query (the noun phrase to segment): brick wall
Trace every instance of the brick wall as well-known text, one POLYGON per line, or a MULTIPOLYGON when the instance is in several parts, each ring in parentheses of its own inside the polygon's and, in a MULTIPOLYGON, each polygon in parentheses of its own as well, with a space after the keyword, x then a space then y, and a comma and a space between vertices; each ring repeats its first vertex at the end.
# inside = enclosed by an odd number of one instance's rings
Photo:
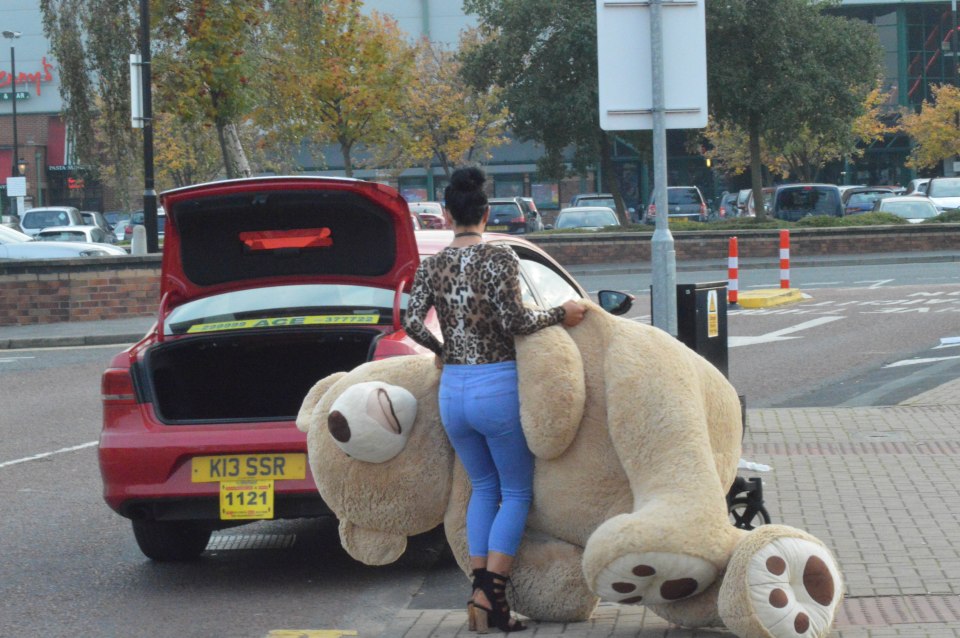
POLYGON ((159 305, 160 256, 132 257, 75 259, 71 260, 43 260, 16 262, 0 262, 0 325, 24 325, 70 321, 81 321, 155 315, 159 305))
MULTIPOLYGON (((0 261, 0 326, 79 321, 155 315, 159 302, 160 255, 70 260, 0 261)), ((791 231, 791 257, 813 257, 821 255, 887 253, 922 251, 960 251, 960 224, 924 225, 915 226, 841 229, 808 229, 791 231)), ((530 238, 563 265, 650 261, 651 233, 552 235, 530 238)), ((674 232, 677 261, 700 259, 726 260, 728 254, 729 236, 737 234, 740 258, 760 257, 775 260, 779 254, 779 231, 742 231, 737 233, 674 232)))

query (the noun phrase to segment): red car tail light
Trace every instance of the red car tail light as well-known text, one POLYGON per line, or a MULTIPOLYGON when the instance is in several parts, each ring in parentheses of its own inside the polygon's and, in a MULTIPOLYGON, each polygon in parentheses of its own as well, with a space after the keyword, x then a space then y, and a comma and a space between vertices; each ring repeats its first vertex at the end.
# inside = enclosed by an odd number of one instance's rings
POLYGON ((385 336, 378 341, 374 355, 372 360, 377 360, 406 355, 414 354, 417 352, 412 349, 410 344, 404 340, 404 333, 395 333, 385 336))
POLYGON ((702 221, 706 221, 707 219, 707 208, 705 203, 701 203, 700 206, 700 212, 699 214, 702 221))
POLYGON ((656 215, 656 205, 652 203, 648 206, 647 213, 648 217, 652 217, 656 215))
POLYGON ((104 372, 101 381, 101 388, 102 400, 104 404, 119 405, 134 405, 136 403, 132 379, 127 369, 111 368, 104 372))

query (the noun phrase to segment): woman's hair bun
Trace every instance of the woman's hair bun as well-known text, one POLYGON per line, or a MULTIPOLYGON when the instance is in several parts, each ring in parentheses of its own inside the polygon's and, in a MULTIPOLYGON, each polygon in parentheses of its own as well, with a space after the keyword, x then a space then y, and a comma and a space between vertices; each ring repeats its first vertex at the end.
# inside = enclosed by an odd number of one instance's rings
POLYGON ((481 190, 486 180, 484 173, 479 168, 473 167, 457 169, 451 176, 451 186, 461 191, 481 190))

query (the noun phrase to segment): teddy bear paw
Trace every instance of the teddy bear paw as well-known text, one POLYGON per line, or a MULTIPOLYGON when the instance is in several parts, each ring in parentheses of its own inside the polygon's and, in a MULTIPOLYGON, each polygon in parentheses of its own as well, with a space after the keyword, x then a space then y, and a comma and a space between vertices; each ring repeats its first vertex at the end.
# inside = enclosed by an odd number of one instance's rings
POLYGON ((716 580, 719 572, 714 565, 702 559, 688 555, 662 552, 636 552, 618 557, 601 570, 596 577, 594 592, 604 600, 624 604, 644 604, 667 603, 687 598, 701 592, 716 580))
POLYGON ((746 543, 734 553, 720 592, 720 613, 727 626, 746 635, 769 636, 776 638, 813 638, 828 635, 836 613, 842 599, 842 577, 837 563, 828 549, 812 537, 787 536, 772 539, 758 547, 746 543))

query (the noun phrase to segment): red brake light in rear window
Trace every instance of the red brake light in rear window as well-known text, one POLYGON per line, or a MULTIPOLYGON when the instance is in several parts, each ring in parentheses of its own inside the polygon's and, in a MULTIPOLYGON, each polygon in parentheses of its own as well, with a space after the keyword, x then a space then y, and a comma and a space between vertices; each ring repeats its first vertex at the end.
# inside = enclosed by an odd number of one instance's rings
POLYGON ((333 245, 330 228, 325 228, 302 229, 269 231, 252 231, 239 233, 239 238, 246 248, 253 251, 282 249, 287 248, 300 248, 327 247, 333 245))

